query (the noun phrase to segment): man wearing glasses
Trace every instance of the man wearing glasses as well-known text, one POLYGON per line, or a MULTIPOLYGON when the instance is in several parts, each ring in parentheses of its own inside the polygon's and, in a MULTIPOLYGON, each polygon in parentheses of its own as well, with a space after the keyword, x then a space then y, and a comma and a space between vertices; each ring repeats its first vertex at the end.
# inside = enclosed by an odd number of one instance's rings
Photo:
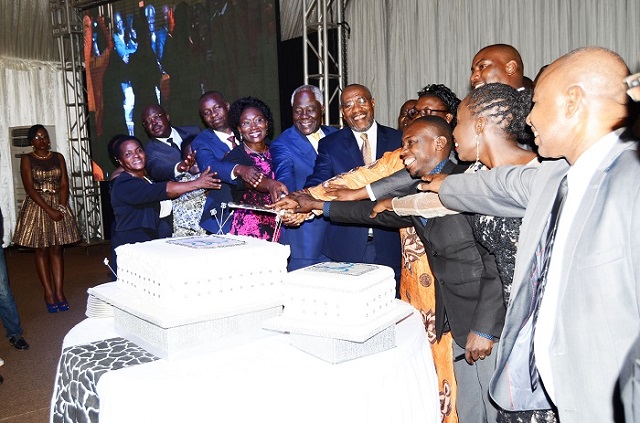
MULTIPOLYGON (((345 87, 341 96, 341 109, 346 127, 320 140, 318 147, 318 154, 313 172, 307 179, 305 187, 315 186, 341 173, 346 172, 356 167, 370 164, 381 157, 383 153, 398 149, 401 145, 402 132, 377 123, 374 118, 375 102, 368 88, 358 84, 352 84, 345 87)), ((397 230, 331 223, 327 229, 322 250, 324 255, 335 261, 370 263, 391 266, 396 273, 396 280, 399 281, 400 263, 400 245, 399 234, 397 230)))

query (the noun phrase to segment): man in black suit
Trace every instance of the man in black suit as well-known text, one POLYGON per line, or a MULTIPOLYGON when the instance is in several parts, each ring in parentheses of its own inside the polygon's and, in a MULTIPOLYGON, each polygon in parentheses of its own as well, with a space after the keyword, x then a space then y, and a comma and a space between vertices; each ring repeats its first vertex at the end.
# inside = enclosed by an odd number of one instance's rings
MULTIPOLYGON (((400 148, 402 132, 379 124, 374 119, 375 102, 368 88, 357 84, 346 86, 341 95, 341 108, 346 127, 341 130, 328 135, 319 141, 318 152, 313 172, 307 179, 305 187, 315 186, 341 173, 347 172, 356 167, 367 165, 381 157, 383 153, 400 148)), ((399 282, 401 248, 398 230, 364 225, 348 225, 332 222, 326 230, 322 251, 324 255, 335 261, 374 263, 386 265, 393 268, 399 282)))
MULTIPOLYGON (((145 145, 146 161, 146 170, 152 181, 158 182, 173 181, 188 171, 194 160, 183 160, 182 147, 190 143, 200 132, 200 128, 196 126, 174 127, 170 126, 170 117, 161 105, 152 104, 145 107, 142 114, 142 124, 149 138, 145 145)), ((159 237, 171 237, 173 230, 171 211, 162 209, 158 231, 159 237)))
MULTIPOLYGON (((468 215, 456 214, 443 217, 426 219, 418 216, 400 217, 392 211, 385 211, 377 215, 372 211, 375 203, 368 201, 342 202, 338 201, 328 202, 318 201, 303 193, 295 196, 301 207, 295 211, 303 212, 312 209, 321 209, 333 222, 398 227, 414 226, 423 243, 435 278, 436 294, 436 312, 435 320, 437 337, 450 330, 455 341, 453 352, 455 358, 454 369, 458 383, 458 413, 462 422, 496 422, 497 411, 490 402, 488 396, 489 381, 495 368, 495 354, 490 354, 500 335, 504 323, 505 309, 503 302, 502 286, 494 259, 474 238, 468 215)), ((465 166, 457 166, 449 160, 452 142, 451 128, 444 119, 433 116, 424 116, 407 126, 403 136, 401 157, 407 170, 413 177, 418 179, 431 173, 458 173, 464 171, 465 166)), ((405 194, 416 193, 417 183, 407 188, 405 194)), ((385 201, 390 210, 391 199, 385 201)))
POLYGON ((149 138, 145 145, 145 151, 147 159, 146 169, 152 180, 157 182, 174 180, 182 174, 189 170, 183 161, 181 149, 183 145, 191 142, 200 132, 200 128, 196 126, 172 127, 170 123, 170 117, 161 105, 153 104, 145 107, 142 114, 142 124, 149 138))

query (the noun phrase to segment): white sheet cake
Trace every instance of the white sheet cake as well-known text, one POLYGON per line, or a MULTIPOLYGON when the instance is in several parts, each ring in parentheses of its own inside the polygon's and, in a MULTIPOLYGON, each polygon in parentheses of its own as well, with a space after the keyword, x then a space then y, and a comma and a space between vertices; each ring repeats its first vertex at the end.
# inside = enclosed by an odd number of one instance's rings
POLYGON ((161 239, 142 243, 123 245, 116 249, 118 264, 118 288, 154 305, 166 308, 205 307, 212 309, 241 307, 280 298, 290 247, 253 238, 229 235, 211 235, 209 236, 161 239))
POLYGON ((288 273, 284 288, 284 309, 283 317, 300 321, 315 321, 327 324, 350 325, 360 325, 387 313, 395 307, 395 285, 394 274, 391 268, 377 265, 356 263, 326 262, 288 273))

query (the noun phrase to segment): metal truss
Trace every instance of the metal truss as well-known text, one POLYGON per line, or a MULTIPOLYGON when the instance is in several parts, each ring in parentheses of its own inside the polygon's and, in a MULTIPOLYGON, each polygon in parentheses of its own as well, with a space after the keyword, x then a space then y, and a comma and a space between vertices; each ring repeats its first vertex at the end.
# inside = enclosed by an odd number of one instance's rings
POLYGON ((342 127, 342 120, 339 108, 340 94, 347 80, 346 63, 346 38, 348 27, 343 21, 346 0, 303 0, 303 11, 304 15, 303 30, 303 44, 304 78, 305 84, 315 83, 323 90, 325 109, 324 124, 333 126, 342 127), (317 73, 310 74, 310 65, 317 60, 317 73), (335 39, 330 41, 329 36, 330 30, 335 30, 335 39), (330 111, 334 111, 334 117, 330 111))
POLYGON ((70 161, 68 165, 70 173, 70 193, 83 241, 90 244, 104 239, 99 184, 94 180, 90 150, 88 107, 86 101, 83 73, 83 26, 79 8, 74 7, 72 0, 50 0, 50 5, 52 21, 53 37, 57 40, 63 75, 64 95, 67 113, 67 129, 70 152, 70 161))

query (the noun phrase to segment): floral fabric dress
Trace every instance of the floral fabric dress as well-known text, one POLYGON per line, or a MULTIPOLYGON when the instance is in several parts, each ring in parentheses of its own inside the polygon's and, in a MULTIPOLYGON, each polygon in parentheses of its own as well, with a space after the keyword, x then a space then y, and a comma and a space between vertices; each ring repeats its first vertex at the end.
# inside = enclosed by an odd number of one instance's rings
MULTIPOLYGON (((277 242, 279 238, 280 233, 275 231, 276 227, 276 218, 275 214, 243 209, 235 209, 230 231, 231 234, 248 236, 261 239, 277 242)), ((253 152, 245 151, 255 166, 266 176, 275 180, 275 175, 273 163, 269 149, 267 148, 264 153, 260 154, 253 152)), ((260 206, 271 204, 270 193, 264 193, 251 189, 247 186, 246 190, 241 192, 240 197, 233 200, 239 203, 260 206)))
MULTIPOLYGON (((14 244, 32 248, 43 248, 74 243, 80 241, 79 229, 70 208, 66 205, 62 220, 55 221, 49 217, 45 210, 35 203, 31 197, 27 196, 23 202, 17 218, 17 223, 13 239, 14 244)), ((60 164, 59 153, 52 153, 51 157, 45 159, 35 158, 32 153, 27 156, 30 162, 34 188, 46 203, 55 210, 59 207, 61 198, 61 184, 62 170, 60 164)))

